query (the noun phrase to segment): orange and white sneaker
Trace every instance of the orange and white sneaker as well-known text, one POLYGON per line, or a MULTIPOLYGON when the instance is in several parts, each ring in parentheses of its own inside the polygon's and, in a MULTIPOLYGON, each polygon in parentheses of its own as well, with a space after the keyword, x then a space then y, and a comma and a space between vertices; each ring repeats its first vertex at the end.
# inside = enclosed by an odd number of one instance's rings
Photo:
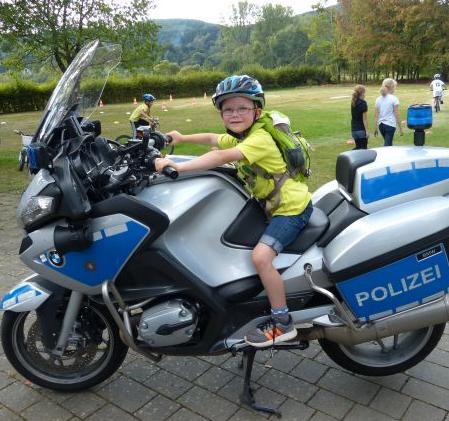
POLYGON ((247 334, 244 339, 247 344, 257 348, 262 348, 270 346, 294 339, 297 335, 297 331, 294 326, 290 315, 288 324, 283 324, 271 318, 259 325, 247 334))

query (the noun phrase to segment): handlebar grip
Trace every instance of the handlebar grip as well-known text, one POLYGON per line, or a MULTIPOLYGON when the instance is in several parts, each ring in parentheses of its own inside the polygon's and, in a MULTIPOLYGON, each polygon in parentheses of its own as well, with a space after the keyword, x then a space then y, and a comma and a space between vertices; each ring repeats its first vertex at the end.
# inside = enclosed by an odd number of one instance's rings
POLYGON ((176 171, 173 167, 167 166, 163 168, 162 173, 164 175, 172 179, 176 179, 177 178, 179 174, 177 170, 176 171))

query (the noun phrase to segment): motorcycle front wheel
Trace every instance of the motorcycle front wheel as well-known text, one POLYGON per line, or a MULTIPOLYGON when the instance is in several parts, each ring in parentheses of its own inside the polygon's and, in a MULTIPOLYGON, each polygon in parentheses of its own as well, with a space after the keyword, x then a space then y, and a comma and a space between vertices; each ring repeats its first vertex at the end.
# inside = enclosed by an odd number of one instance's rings
POLYGON ((85 303, 82 308, 63 355, 57 356, 44 346, 41 337, 41 331, 38 319, 35 312, 4 312, 1 328, 1 335, 2 343, 6 357, 15 369, 26 378, 37 385, 54 390, 69 392, 80 391, 100 383, 108 378, 119 368, 126 356, 128 348, 120 339, 119 332, 108 310, 85 303))
POLYGON ((340 366, 352 372, 363 375, 370 376, 383 376, 392 375, 406 370, 414 366, 424 359, 435 348, 444 332, 445 325, 444 323, 404 333, 385 338, 379 341, 373 341, 350 346, 336 343, 325 339, 320 339, 319 341, 322 348, 329 357, 340 366))

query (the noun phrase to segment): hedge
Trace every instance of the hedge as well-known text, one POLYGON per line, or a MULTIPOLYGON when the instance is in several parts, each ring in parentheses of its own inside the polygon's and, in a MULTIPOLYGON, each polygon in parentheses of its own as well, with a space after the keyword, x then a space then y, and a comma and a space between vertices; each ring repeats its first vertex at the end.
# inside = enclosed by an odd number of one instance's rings
MULTIPOLYGON (((150 92, 160 99, 165 99, 172 95, 176 97, 189 97, 202 96, 206 91, 209 95, 213 93, 218 82, 227 76, 224 72, 216 71, 202 71, 183 75, 166 76, 158 75, 139 75, 128 78, 111 76, 106 85, 101 99, 107 104, 129 102, 134 98, 141 99, 141 95, 145 92, 150 92)), ((241 69, 240 74, 249 74, 257 78, 265 89, 285 88, 309 84, 329 83, 331 79, 330 73, 319 68, 308 66, 292 67, 288 66, 275 69, 265 69, 261 66, 251 65, 241 69)), ((57 82, 42 84, 25 81, 16 81, 0 85, 0 113, 10 113, 43 110, 57 82)), ((91 80, 87 83, 91 86, 101 87, 101 81, 91 80)))
POLYGON ((18 81, 0 84, 0 113, 12 113, 19 112, 43 110, 56 84, 55 82, 51 83, 39 84, 33 82, 16 80, 18 81))

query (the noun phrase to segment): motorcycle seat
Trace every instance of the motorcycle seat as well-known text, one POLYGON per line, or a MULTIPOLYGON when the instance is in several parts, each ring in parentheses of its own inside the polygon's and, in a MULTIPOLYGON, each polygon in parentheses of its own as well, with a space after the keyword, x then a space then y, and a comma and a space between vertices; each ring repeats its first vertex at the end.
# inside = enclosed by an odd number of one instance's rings
MULTIPOLYGON (((265 230, 267 225, 266 217, 264 211, 260 205, 256 200, 248 200, 244 207, 226 230, 222 236, 222 241, 227 245, 242 248, 254 248, 265 230)), ((330 223, 328 217, 321 209, 314 207, 312 215, 307 225, 294 242, 285 248, 283 252, 300 254, 307 250, 313 244, 318 241, 328 228, 330 223)))
POLYGON ((348 193, 352 193, 354 188, 354 183, 357 169, 363 166, 371 163, 375 161, 377 155, 376 151, 369 149, 361 150, 353 150, 344 152, 339 155, 337 159, 336 170, 336 178, 338 182, 348 193))

